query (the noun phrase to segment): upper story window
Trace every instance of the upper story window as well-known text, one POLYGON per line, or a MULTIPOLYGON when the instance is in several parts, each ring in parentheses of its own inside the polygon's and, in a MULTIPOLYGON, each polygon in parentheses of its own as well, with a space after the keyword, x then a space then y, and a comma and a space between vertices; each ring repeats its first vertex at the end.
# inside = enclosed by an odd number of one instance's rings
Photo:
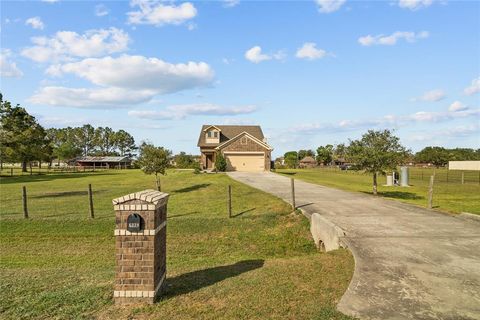
POLYGON ((206 137, 207 143, 219 143, 220 132, 216 130, 210 130, 206 132, 206 137))

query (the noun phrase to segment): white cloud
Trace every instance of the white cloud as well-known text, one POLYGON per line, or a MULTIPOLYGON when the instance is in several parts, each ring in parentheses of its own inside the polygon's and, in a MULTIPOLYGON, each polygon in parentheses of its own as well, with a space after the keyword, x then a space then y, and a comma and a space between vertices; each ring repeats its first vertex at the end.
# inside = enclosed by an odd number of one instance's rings
POLYGON ((453 120, 463 118, 476 117, 480 116, 480 109, 467 109, 459 111, 453 111, 431 112, 422 111, 407 115, 387 115, 379 118, 354 120, 343 120, 336 123, 308 123, 292 127, 288 131, 295 133, 306 133, 331 132, 346 131, 370 128, 380 128, 391 127, 408 126, 417 123, 435 123, 453 120))
POLYGON ((319 8, 319 12, 324 13, 331 13, 340 9, 340 7, 347 1, 345 0, 316 0, 316 2, 319 8))
POLYGON ((226 107, 208 103, 203 103, 199 104, 195 104, 175 105, 169 106, 164 110, 157 111, 149 110, 133 110, 128 112, 129 115, 134 117, 147 119, 162 120, 178 120, 183 119, 189 116, 201 115, 206 116, 228 116, 253 113, 257 110, 257 107, 252 105, 232 107, 226 107))
POLYGON ((436 90, 431 90, 424 93, 422 96, 410 99, 413 101, 419 101, 434 102, 439 101, 445 98, 446 96, 445 92, 444 91, 439 89, 434 89, 436 90))
POLYGON ((105 16, 109 14, 109 9, 103 4, 99 4, 95 6, 95 15, 99 17, 105 16))
POLYGON ((250 61, 254 63, 259 63, 263 61, 272 59, 272 57, 266 54, 263 54, 260 46, 255 46, 245 52, 245 58, 250 61))
POLYGON ((31 103, 54 106, 81 108, 127 108, 134 104, 145 102, 153 98, 155 92, 148 90, 127 90, 123 88, 73 88, 49 86, 42 88, 27 100, 31 103))
POLYGON ((240 0, 223 0, 223 5, 225 8, 229 8, 237 6, 240 2, 240 0))
POLYGON ((430 6, 433 2, 433 0, 399 0, 398 2, 398 6, 402 8, 409 9, 413 11, 417 10, 421 8, 425 8, 430 6))
POLYGON ((42 2, 49 3, 55 3, 60 1, 58 0, 41 0, 42 2))
POLYGON ((108 57, 100 58, 91 58, 76 62, 53 66, 46 70, 48 74, 58 76, 64 73, 70 73, 90 81, 94 84, 101 86, 109 86, 137 90, 153 90, 158 94, 172 93, 186 89, 205 86, 209 85, 213 81, 214 73, 210 66, 206 63, 202 62, 190 62, 186 63, 172 64, 156 58, 149 58, 142 56, 123 55, 117 58, 108 57))
POLYGON ((214 78, 214 73, 210 66, 203 62, 190 62, 182 64, 172 64, 156 58, 148 58, 141 56, 134 56, 124 55, 117 58, 110 57, 85 59, 81 61, 50 66, 47 70, 48 74, 58 76, 65 74, 72 74, 84 79, 100 87, 88 88, 72 88, 56 86, 47 86, 42 88, 30 98, 30 103, 82 108, 111 107, 128 107, 132 105, 150 101, 157 95, 176 92, 187 89, 207 86, 211 84, 214 78))
POLYGON ((11 61, 12 54, 10 49, 2 49, 0 52, 0 76, 3 77, 21 77, 23 76, 23 72, 18 68, 15 62, 11 61))
POLYGON ((262 53, 262 48, 259 46, 254 46, 245 52, 245 58, 250 61, 254 63, 259 63, 263 61, 275 59, 276 60, 283 60, 287 57, 286 56, 285 52, 281 50, 273 54, 266 54, 262 53))
POLYGON ((464 90, 464 94, 468 95, 472 95, 480 92, 480 77, 477 78, 472 80, 471 85, 465 88, 464 90))
POLYGON ((46 37, 34 37, 31 40, 35 46, 24 48, 20 54, 37 62, 41 62, 65 60, 70 60, 75 57, 85 58, 86 57, 93 57, 125 51, 127 50, 130 39, 127 33, 122 30, 113 27, 108 29, 89 30, 82 34, 71 31, 60 31, 50 38, 46 37))
POLYGON ((172 4, 167 6, 165 2, 153 0, 132 0, 129 4, 133 7, 139 7, 139 11, 131 11, 127 13, 128 17, 128 23, 133 24, 146 24, 160 26, 168 24, 178 25, 193 18, 197 15, 197 11, 193 4, 189 2, 185 2, 178 5, 172 4))
POLYGON ((299 58, 311 60, 320 59, 326 56, 328 52, 322 49, 318 49, 316 48, 316 44, 311 42, 306 42, 308 43, 304 43, 302 47, 298 49, 296 53, 296 57, 299 58))
POLYGON ((32 28, 37 29, 43 30, 44 28, 44 24, 41 19, 41 18, 37 16, 38 17, 32 17, 26 20, 25 25, 30 25, 32 28))
POLYGON ((415 42, 420 39, 424 39, 429 37, 429 33, 426 31, 422 31, 417 33, 411 32, 397 31, 390 35, 384 35, 382 34, 374 36, 370 35, 364 36, 359 38, 358 41, 361 45, 365 46, 378 45, 395 45, 400 39, 404 39, 407 42, 411 43, 415 42))
POLYGON ((449 106, 448 110, 452 112, 463 111, 468 109, 468 107, 464 105, 464 104, 459 101, 455 101, 449 106))
POLYGON ((406 140, 415 142, 438 141, 438 145, 439 144, 445 143, 445 138, 454 138, 452 139, 460 138, 464 138, 473 135, 478 135, 480 132, 480 125, 470 125, 468 126, 460 126, 452 128, 445 128, 441 130, 429 131, 418 132, 410 136, 406 140))

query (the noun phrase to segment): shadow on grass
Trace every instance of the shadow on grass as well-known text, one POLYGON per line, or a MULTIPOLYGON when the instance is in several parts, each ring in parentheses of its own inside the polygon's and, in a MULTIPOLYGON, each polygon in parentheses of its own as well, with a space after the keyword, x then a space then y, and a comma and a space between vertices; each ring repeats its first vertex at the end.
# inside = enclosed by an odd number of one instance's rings
POLYGON ((233 218, 240 216, 244 214, 255 210, 257 208, 250 208, 252 209, 245 210, 239 213, 232 215, 232 219, 233 218))
POLYGON ((166 283, 166 287, 163 297, 164 299, 189 293, 214 284, 229 278, 234 277, 246 272, 263 267, 264 263, 264 260, 257 259, 259 260, 248 260, 240 261, 234 264, 221 266, 190 272, 171 278, 167 278, 166 283))
POLYGON ((175 218, 180 217, 192 215, 200 213, 197 211, 195 211, 193 212, 182 214, 173 215, 169 216, 167 214, 167 219, 175 218))
MULTIPOLYGON (((410 192, 394 191, 386 191, 382 192, 378 192, 378 195, 383 197, 399 199, 414 200, 426 199, 425 198, 424 196, 420 196, 415 193, 410 192)), ((373 193, 371 192, 364 192, 366 191, 362 192, 370 195, 373 193)))
POLYGON ((175 190, 174 189, 173 193, 185 193, 193 191, 200 189, 205 188, 211 185, 209 184, 211 183, 204 183, 202 184, 198 184, 184 188, 175 190))
MULTIPOLYGON (((78 191, 74 191, 56 192, 39 194, 33 195, 29 195, 30 198, 55 198, 60 197, 79 196, 84 195, 84 196, 88 195, 88 191, 76 190, 78 191)), ((104 190, 94 190, 93 193, 94 195, 98 193, 102 193, 106 191, 104 190)))
POLYGON ((89 173, 62 173, 35 175, 30 176, 30 175, 19 176, 7 177, 1 177, 1 184, 19 183, 23 182, 27 183, 34 182, 41 182, 57 180, 65 179, 91 177, 95 176, 99 176, 114 175, 111 173, 106 173, 93 172, 89 173))
POLYGON ((280 172, 281 174, 288 175, 296 175, 296 172, 280 172))

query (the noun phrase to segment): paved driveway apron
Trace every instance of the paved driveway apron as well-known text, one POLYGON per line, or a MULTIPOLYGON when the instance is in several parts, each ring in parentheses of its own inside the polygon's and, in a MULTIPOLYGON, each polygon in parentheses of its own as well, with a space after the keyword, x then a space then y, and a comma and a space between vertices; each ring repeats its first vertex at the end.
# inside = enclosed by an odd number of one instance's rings
MULTIPOLYGON (((410 205, 357 193, 346 192, 296 180, 296 202, 308 215, 317 212, 343 229, 347 235, 343 240, 355 257, 355 272, 349 287, 337 307, 343 313, 365 319, 480 319, 480 222, 434 212, 410 205)), ((232 172, 228 174, 234 179, 258 189, 265 191, 290 202, 290 179, 273 173, 258 173, 232 172)))

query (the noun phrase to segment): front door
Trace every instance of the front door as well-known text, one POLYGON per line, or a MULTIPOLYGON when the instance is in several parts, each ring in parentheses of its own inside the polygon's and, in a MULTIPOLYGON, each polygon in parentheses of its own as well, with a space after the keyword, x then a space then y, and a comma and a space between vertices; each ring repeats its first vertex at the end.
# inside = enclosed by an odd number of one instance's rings
POLYGON ((209 153, 211 154, 206 154, 206 169, 210 169, 213 168, 213 153, 209 153))

